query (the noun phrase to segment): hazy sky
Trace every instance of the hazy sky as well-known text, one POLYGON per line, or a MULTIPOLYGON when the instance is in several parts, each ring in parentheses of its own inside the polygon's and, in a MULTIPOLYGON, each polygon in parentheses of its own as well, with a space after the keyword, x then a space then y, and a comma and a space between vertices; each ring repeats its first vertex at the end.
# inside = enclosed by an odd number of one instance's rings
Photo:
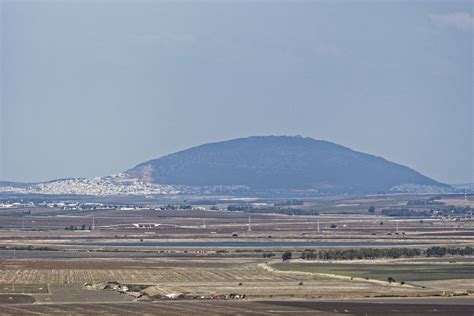
POLYGON ((451 183, 474 182, 473 121, 473 1, 136 1, 39 1, 0 0, 1 129, 0 180, 35 181, 68 177, 82 177, 118 173, 146 160, 202 143, 253 135, 302 135, 331 141, 407 165, 437 180, 451 183))

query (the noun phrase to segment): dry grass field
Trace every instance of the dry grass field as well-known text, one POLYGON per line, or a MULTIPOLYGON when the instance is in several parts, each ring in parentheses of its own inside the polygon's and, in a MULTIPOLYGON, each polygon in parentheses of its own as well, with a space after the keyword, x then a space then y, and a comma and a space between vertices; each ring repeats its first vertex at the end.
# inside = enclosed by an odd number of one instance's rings
POLYGON ((194 260, 151 259, 143 261, 139 260, 65 260, 60 261, 54 260, 19 260, 15 261, 9 260, 3 261, 0 267, 0 284, 22 284, 26 285, 47 282, 50 286, 59 285, 74 285, 81 288, 84 283, 101 283, 115 281, 126 284, 145 284, 158 286, 157 293, 164 295, 173 292, 211 294, 221 294, 238 293, 245 294, 248 299, 315 299, 319 298, 332 299, 386 296, 423 296, 437 294, 439 290, 431 288, 427 289, 406 287, 399 287, 362 281, 350 281, 310 274, 288 273, 266 269, 261 259, 220 259, 211 258, 194 260))

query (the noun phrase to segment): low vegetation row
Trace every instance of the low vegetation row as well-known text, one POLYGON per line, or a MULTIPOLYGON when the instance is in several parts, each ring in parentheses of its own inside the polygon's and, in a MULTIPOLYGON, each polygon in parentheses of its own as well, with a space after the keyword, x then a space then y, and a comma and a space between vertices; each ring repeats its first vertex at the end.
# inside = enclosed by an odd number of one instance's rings
POLYGON ((445 205, 445 203, 440 201, 438 201, 442 198, 438 196, 439 197, 431 197, 427 199, 410 200, 407 202, 407 206, 427 206, 436 205, 438 206, 445 205))
POLYGON ((396 248, 392 248, 388 249, 362 249, 340 250, 325 250, 321 251, 309 250, 304 250, 301 255, 301 259, 310 260, 345 260, 366 259, 389 258, 411 257, 420 256, 422 252, 420 249, 396 248))
POLYGON ((35 247, 31 245, 23 246, 18 245, 16 246, 9 246, 1 245, 0 248, 0 250, 9 250, 14 251, 12 250, 19 251, 60 251, 57 249, 52 248, 45 246, 39 246, 35 247))
POLYGON ((434 257, 451 256, 470 256, 474 255, 474 248, 469 247, 461 248, 457 248, 435 247, 431 247, 425 251, 426 256, 434 257))
POLYGON ((237 211, 249 213, 263 213, 293 215, 319 215, 318 211, 311 209, 307 209, 293 208, 286 206, 282 207, 276 206, 268 206, 263 208, 259 207, 255 207, 251 205, 231 205, 227 207, 227 211, 237 211))
MULTIPOLYGON (((410 217, 457 216, 473 215, 474 209, 467 206, 444 205, 444 203, 439 203, 435 201, 424 202, 424 201, 411 202, 406 204, 410 206, 414 206, 414 209, 405 207, 397 208, 392 208, 377 210, 373 205, 368 208, 368 214, 380 214, 384 216, 397 217, 410 217), (431 209, 417 209, 416 206, 429 206, 431 209)), ((312 208, 303 208, 303 201, 293 200, 288 200, 271 205, 259 206, 255 206, 251 204, 243 204, 229 205, 227 208, 228 211, 236 211, 250 213, 273 213, 291 215, 319 215, 319 210, 312 208)))
POLYGON ((381 214, 385 216, 398 217, 429 217, 433 215, 433 210, 427 211, 429 210, 421 211, 416 211, 408 209, 385 209, 381 211, 381 214))
MULTIPOLYGON (((346 260, 367 259, 390 258, 401 258, 403 257, 408 258, 422 256, 432 257, 455 256, 467 256, 474 255, 474 248, 469 247, 461 248, 432 247, 425 250, 418 249, 402 248, 378 249, 362 249, 340 250, 323 250, 319 251, 313 250, 304 250, 301 254, 300 258, 306 260, 346 260)), ((288 253, 285 258, 281 257, 284 261, 288 259, 288 253)))
MULTIPOLYGON (((439 206, 435 208, 431 208, 430 210, 414 210, 406 208, 383 209, 381 212, 381 215, 395 217, 427 217, 436 216, 467 215, 471 215, 474 211, 474 209, 470 208, 469 206, 463 207, 451 205, 445 205, 443 206, 439 206)), ((373 209, 369 208, 369 213, 374 213, 373 209)))

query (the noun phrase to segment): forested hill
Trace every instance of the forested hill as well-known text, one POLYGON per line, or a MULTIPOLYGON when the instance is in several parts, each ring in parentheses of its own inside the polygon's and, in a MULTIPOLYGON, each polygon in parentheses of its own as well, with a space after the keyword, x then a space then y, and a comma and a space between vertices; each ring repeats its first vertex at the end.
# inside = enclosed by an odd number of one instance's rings
POLYGON ((151 182, 163 184, 195 186, 244 185, 258 191, 281 189, 288 190, 316 190, 322 192, 366 193, 387 191, 394 187, 407 184, 414 185, 448 187, 405 166, 388 161, 382 158, 352 150, 330 142, 298 136, 258 136, 206 144, 178 152, 143 163, 126 172, 129 176, 151 182))

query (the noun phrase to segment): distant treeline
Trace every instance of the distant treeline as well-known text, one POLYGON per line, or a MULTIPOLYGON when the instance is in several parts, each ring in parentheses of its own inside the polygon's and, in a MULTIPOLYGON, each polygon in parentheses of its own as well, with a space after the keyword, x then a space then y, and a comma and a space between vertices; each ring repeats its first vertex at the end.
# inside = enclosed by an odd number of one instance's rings
POLYGON ((290 199, 292 200, 288 200, 275 203, 275 206, 300 206, 304 205, 304 201, 302 200, 294 199, 290 199))
POLYGON ((59 251, 58 249, 50 248, 46 246, 43 246, 35 247, 31 245, 27 245, 29 246, 0 246, 0 250, 13 250, 17 251, 17 250, 36 251, 59 251))
POLYGON ((382 210, 381 214, 385 216, 400 217, 420 217, 420 216, 424 217, 428 217, 432 215, 434 211, 430 210, 420 211, 416 211, 408 209, 385 209, 383 210, 382 210))
POLYGON ((318 211, 309 209, 289 208, 281 207, 277 207, 271 206, 263 208, 254 207, 250 205, 231 205, 227 207, 227 211, 238 211, 250 213, 272 213, 290 215, 319 215, 318 211))
POLYGON ((81 231, 88 230, 92 230, 90 225, 87 229, 85 224, 84 224, 80 227, 82 228, 78 228, 77 226, 72 225, 65 227, 65 230, 75 231, 78 230, 83 230, 81 231))
POLYGON ((417 200, 411 200, 407 202, 407 206, 428 206, 435 205, 440 206, 445 205, 445 203, 440 201, 437 201, 436 198, 429 198, 431 199, 417 200))
POLYGON ((447 205, 433 211, 438 211, 438 213, 441 213, 445 215, 451 214, 460 215, 466 214, 474 212, 474 209, 467 206, 463 207, 451 205, 447 205))
POLYGON ((469 247, 459 248, 431 247, 426 250, 405 248, 375 249, 362 249, 340 250, 325 250, 319 251, 307 249, 302 252, 301 259, 308 260, 346 260, 367 259, 390 258, 403 258, 401 257, 410 258, 420 256, 434 257, 453 256, 467 256, 474 255, 474 248, 469 247))
POLYGON ((474 248, 469 247, 461 248, 455 248, 437 247, 433 247, 426 250, 425 254, 430 257, 442 257, 447 255, 456 256, 469 256, 474 255, 474 248))
POLYGON ((208 206, 206 205, 215 206, 218 204, 218 201, 214 200, 199 200, 191 202, 192 205, 203 206, 208 206))
POLYGON ((385 209, 381 211, 381 215, 396 217, 428 217, 436 215, 436 216, 463 215, 471 214, 474 210, 468 206, 464 207, 457 206, 451 205, 442 205, 436 208, 432 208, 429 210, 414 210, 406 208, 392 209, 385 209))
POLYGON ((12 216, 16 217, 21 216, 31 215, 31 211, 1 211, 0 214, 0 216, 12 216))
POLYGON ((188 204, 180 205, 174 205, 168 204, 168 205, 160 207, 160 210, 191 210, 192 208, 192 206, 188 204))

